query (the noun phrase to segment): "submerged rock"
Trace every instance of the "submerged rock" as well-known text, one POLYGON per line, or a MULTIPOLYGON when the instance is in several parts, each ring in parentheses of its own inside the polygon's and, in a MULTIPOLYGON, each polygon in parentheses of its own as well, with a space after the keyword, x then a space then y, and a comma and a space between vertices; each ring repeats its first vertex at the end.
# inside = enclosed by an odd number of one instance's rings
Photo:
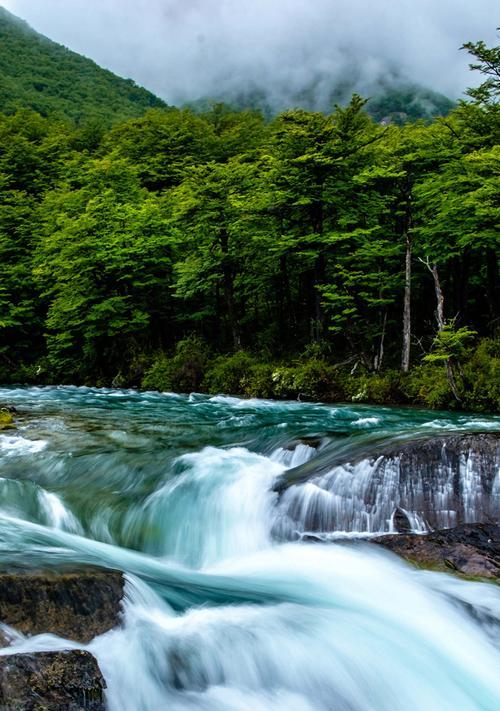
POLYGON ((327 441, 325 437, 321 436, 314 437, 312 436, 303 436, 295 439, 287 443, 283 448, 284 449, 291 451, 295 450, 299 445, 303 445, 317 450, 327 441))
POLYGON ((0 572, 0 621, 13 627, 24 634, 52 633, 78 642, 87 643, 93 638, 119 625, 120 621, 124 581, 121 572, 96 570, 84 570, 84 571, 59 574, 50 571, 32 572, 0 572))
POLYGON ((467 576, 500 579, 500 526, 493 524, 466 524, 454 528, 441 530, 422 535, 417 534, 391 535, 371 539, 371 541, 397 554, 413 563, 434 569, 451 570, 467 576))
POLYGON ((5 710, 28 711, 105 711, 104 694, 105 682, 95 659, 88 651, 72 650, 61 652, 45 652, 0 656, 0 708, 5 710))

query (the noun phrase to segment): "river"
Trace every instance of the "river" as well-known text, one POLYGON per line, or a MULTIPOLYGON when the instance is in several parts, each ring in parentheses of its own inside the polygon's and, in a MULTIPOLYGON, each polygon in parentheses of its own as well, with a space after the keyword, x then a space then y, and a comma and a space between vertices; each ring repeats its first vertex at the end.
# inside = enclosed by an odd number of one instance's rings
MULTIPOLYGON (((495 711, 500 707, 500 586, 415 569, 369 543, 369 535, 393 530, 392 511, 402 495, 391 471, 375 486, 369 458, 354 466, 328 467, 323 463, 338 457, 355 460, 380 446, 434 433, 500 431, 500 418, 358 405, 331 405, 69 387, 0 389, 0 400, 18 408, 18 429, 0 432, 0 559, 3 564, 38 568, 88 564, 122 570, 127 575, 123 626, 94 639, 87 647, 97 658, 107 684, 106 697, 110 711, 200 710, 204 711, 495 711), (307 542, 311 510, 324 525, 327 544, 307 542), (277 485, 293 469, 295 484, 282 493, 277 485), (375 491, 373 503, 366 505, 367 486, 375 491), (311 481, 317 461, 323 470, 311 481)), ((82 647, 47 633, 29 638, 21 636, 2 653, 82 647)), ((469 517, 474 516, 474 473, 468 465, 463 472, 469 517)), ((457 514, 446 507, 446 477, 438 489, 445 525, 457 514)), ((409 509, 414 530, 425 530, 427 522, 409 509)))

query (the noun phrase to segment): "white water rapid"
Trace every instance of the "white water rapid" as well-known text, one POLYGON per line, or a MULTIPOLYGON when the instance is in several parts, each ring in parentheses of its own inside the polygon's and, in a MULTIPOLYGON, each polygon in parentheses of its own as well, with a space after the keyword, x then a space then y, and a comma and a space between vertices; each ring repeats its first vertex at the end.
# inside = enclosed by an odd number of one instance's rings
MULTIPOLYGON (((445 574, 418 570, 366 541, 348 540, 325 544, 299 540, 309 530, 350 534, 353 539, 365 532, 390 531, 395 506, 406 508, 416 530, 427 525, 419 512, 432 504, 447 526, 457 519, 474 517, 486 506, 483 483, 471 458, 465 458, 457 474, 443 468, 436 479, 431 501, 426 491, 429 474, 415 471, 410 477, 393 463, 374 457, 334 467, 280 491, 275 483, 296 468, 312 466, 322 450, 310 443, 320 435, 334 443, 353 436, 354 447, 367 442, 367 430, 384 427, 391 436, 406 432, 405 415, 388 409, 343 409, 309 405, 202 398, 65 388, 59 389, 6 391, 0 395, 27 412, 18 430, 0 445, 0 558, 5 563, 39 568, 89 564, 125 571, 126 585, 122 626, 94 639, 86 648, 95 655, 106 681, 106 701, 110 711, 492 711, 500 709, 500 586, 463 580, 445 574)), ((0 654, 83 647, 48 633, 29 638, 7 629, 12 641, 0 654)), ((416 433, 432 416, 417 413, 411 426, 416 433)), ((487 506, 496 507, 500 484, 495 478, 487 506)), ((449 420, 473 432, 474 421, 449 420)))

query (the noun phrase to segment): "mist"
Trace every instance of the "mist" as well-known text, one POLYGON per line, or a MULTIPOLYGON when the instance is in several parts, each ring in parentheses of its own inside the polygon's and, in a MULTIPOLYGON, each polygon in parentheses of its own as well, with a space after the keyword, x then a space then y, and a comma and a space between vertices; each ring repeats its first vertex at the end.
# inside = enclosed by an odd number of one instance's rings
POLYGON ((216 98, 244 93, 264 86, 276 106, 285 104, 298 95, 309 90, 311 104, 320 106, 332 85, 347 85, 366 95, 380 84, 410 80, 456 98, 476 80, 468 69, 469 56, 458 48, 466 41, 484 39, 488 44, 496 41, 495 28, 498 24, 496 0, 334 0, 255 0, 251 3, 235 0, 6 0, 2 5, 29 22, 34 29, 86 56, 119 75, 131 78, 174 105, 208 96, 216 98))

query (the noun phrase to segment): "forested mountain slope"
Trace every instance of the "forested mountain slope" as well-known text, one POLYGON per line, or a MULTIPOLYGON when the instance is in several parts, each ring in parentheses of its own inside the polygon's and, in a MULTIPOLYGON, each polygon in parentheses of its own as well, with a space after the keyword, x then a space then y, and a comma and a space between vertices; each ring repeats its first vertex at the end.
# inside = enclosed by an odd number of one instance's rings
POLYGON ((0 110, 6 113, 12 113, 20 108, 31 108, 45 116, 50 115, 65 116, 77 121, 99 119, 107 125, 142 115, 148 108, 165 106, 163 101, 148 91, 136 85, 133 81, 121 78, 100 67, 92 61, 63 47, 31 29, 29 25, 0 7, 0 110))
MULTIPOLYGON (((73 52, 36 32, 25 22, 0 7, 0 109, 8 114, 20 108, 31 108, 43 115, 65 116, 77 121, 99 118, 106 125, 130 118, 138 117, 150 108, 166 106, 162 100, 129 79, 124 79, 100 67, 91 60, 73 52)), ((308 89, 279 102, 268 87, 241 86, 239 92, 195 100, 190 105, 198 111, 203 111, 215 101, 222 101, 239 110, 252 109, 261 111, 268 119, 283 110, 294 107, 330 112, 337 103, 346 104, 356 87, 354 67, 353 79, 340 85, 333 81, 329 89, 320 91, 313 81, 308 89)), ((429 120, 438 115, 447 115, 455 104, 443 95, 426 88, 391 75, 374 86, 370 93, 371 99, 367 106, 368 113, 377 121, 401 123, 421 118, 429 120)))
MULTIPOLYGON (((279 92, 280 98, 266 87, 242 87, 240 91, 233 93, 222 93, 215 97, 208 97, 187 104, 196 111, 206 110, 216 99, 238 110, 258 110, 269 119, 278 113, 292 107, 297 107, 313 111, 331 112, 337 104, 345 105, 356 90, 356 81, 347 81, 339 85, 332 80, 329 90, 319 93, 313 82, 307 91, 293 94, 288 92, 284 98, 285 91, 279 92)), ((368 93, 369 101, 365 110, 376 122, 401 124, 422 119, 429 121, 438 116, 447 116, 456 104, 444 95, 422 86, 408 81, 398 80, 389 76, 386 81, 376 83, 368 93)))

